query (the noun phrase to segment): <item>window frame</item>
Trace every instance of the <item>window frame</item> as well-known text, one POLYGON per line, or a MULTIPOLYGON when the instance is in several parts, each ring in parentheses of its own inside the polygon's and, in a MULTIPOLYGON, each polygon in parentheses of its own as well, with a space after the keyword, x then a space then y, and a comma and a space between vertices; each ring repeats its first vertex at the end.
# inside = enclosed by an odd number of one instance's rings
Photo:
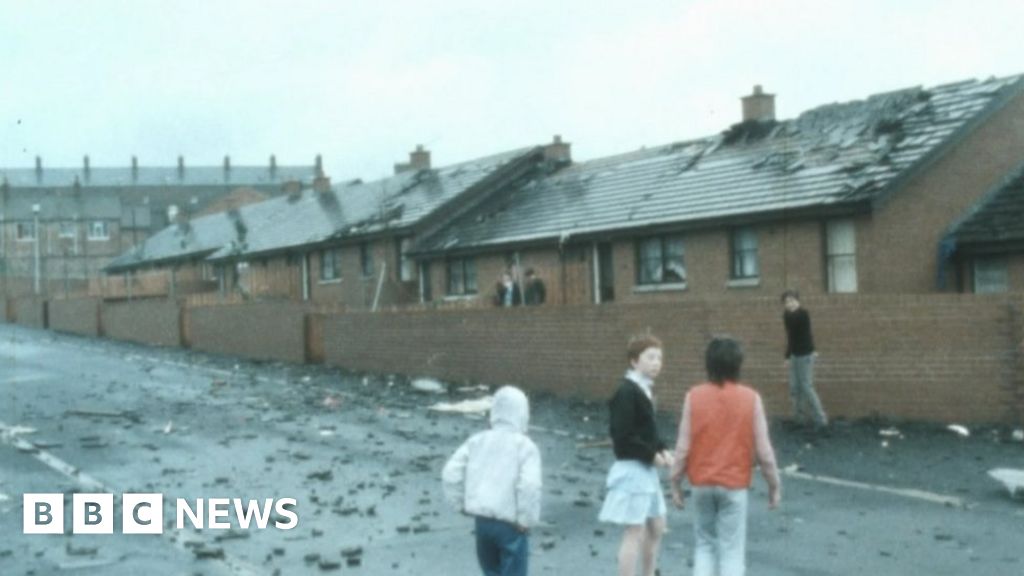
MULTIPOLYGON (((685 256, 685 240, 682 234, 664 234, 642 237, 635 241, 636 285, 640 287, 675 286, 686 286, 688 279, 685 256), (658 242, 660 265, 660 279, 647 279, 645 263, 653 259, 646 257, 644 250, 645 246, 653 242, 658 242), (680 249, 679 257, 682 270, 681 279, 667 279, 674 255, 670 254, 670 243, 678 242, 680 249)), ((673 272, 678 275, 678 271, 673 272)))
MULTIPOLYGON (((985 256, 972 259, 971 270, 971 286, 973 294, 1002 294, 1010 291, 1010 283, 1009 264, 1006 258, 1001 256, 985 256), (1001 285, 997 289, 987 288, 979 291, 979 265, 990 265, 997 264, 1000 269, 996 271, 1001 275, 1001 285)), ((988 274, 992 274, 992 270, 987 270, 988 274)))
POLYGON ((319 263, 318 279, 320 283, 328 283, 339 282, 342 280, 341 257, 341 249, 337 247, 333 248, 326 248, 318 251, 319 263), (328 275, 324 272, 329 268, 324 264, 330 261, 332 274, 328 275))
POLYGON ((110 239, 110 231, 108 222, 105 220, 92 220, 89 224, 87 235, 87 239, 91 241, 105 241, 110 239), (102 225, 103 235, 99 235, 95 234, 96 225, 102 225))
POLYGON ((760 278, 760 265, 759 240, 756 229, 750 226, 734 228, 730 233, 730 280, 756 280, 760 278), (753 273, 746 273, 743 257, 752 255, 753 273), (752 240, 753 247, 740 247, 743 234, 752 240))
POLYGON ((16 223, 15 238, 17 242, 33 242, 37 240, 37 230, 34 221, 30 220, 31 221, 20 221, 16 223), (27 228, 31 233, 29 234, 23 233, 27 228))
POLYGON ((360 271, 364 278, 372 278, 375 274, 372 250, 371 246, 369 242, 364 242, 359 244, 360 271))
POLYGON ((824 224, 824 250, 826 293, 858 293, 859 285, 857 258, 856 221, 851 218, 827 220, 824 224), (848 229, 851 237, 852 252, 844 252, 834 251, 834 233, 842 227, 848 229), (839 262, 848 262, 852 270, 852 288, 848 289, 844 287, 840 290, 837 279, 838 266, 839 262))
POLYGON ((58 238, 65 239, 72 239, 76 237, 78 230, 77 221, 64 220, 59 223, 58 228, 58 238), (65 229, 70 227, 70 230, 65 229))
POLYGON ((445 265, 446 278, 445 276, 446 296, 453 297, 474 296, 479 294, 479 284, 475 257, 446 258, 445 265), (458 270, 459 274, 459 281, 457 286, 454 280, 453 270, 458 270), (469 286, 468 278, 472 278, 472 287, 469 286))

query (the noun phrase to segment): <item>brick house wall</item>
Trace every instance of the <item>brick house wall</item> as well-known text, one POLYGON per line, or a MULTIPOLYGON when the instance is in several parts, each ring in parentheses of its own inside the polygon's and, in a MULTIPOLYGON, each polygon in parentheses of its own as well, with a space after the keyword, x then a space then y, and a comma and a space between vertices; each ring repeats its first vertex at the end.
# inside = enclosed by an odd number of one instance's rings
POLYGON ((302 304, 278 302, 256 302, 236 305, 194 307, 187 310, 188 341, 195 350, 262 360, 276 360, 301 363, 306 359, 306 309, 302 304))
MULTIPOLYGON (((535 391, 550 391, 560 395, 602 399, 611 392, 625 367, 624 348, 628 335, 649 329, 665 340, 667 364, 659 385, 661 408, 677 411, 687 388, 703 379, 702 350, 711 334, 726 332, 738 337, 746 347, 744 379, 761 390, 771 415, 789 414, 788 386, 783 362, 784 334, 777 297, 748 299, 694 299, 671 304, 535 307, 531 308, 393 312, 373 314, 351 313, 326 318, 324 328, 325 362, 357 370, 432 376, 455 381, 480 381, 492 384, 515 383, 535 391)), ((1022 306, 1019 297, 978 298, 956 295, 886 296, 852 295, 804 298, 813 320, 820 360, 817 372, 817 386, 828 411, 834 416, 854 418, 877 415, 916 420, 980 422, 985 421, 1021 421, 1014 394, 1019 345, 1012 336, 1022 306)))
MULTIPOLYGON (((910 180, 890 198, 858 232, 858 266, 862 291, 869 293, 926 293, 936 291, 936 257, 938 244, 948 227, 988 191, 998 184, 1019 165, 1024 155, 1024 95, 1020 95, 994 114, 920 174, 910 180)), ((951 289, 957 284, 949 281, 951 289)))

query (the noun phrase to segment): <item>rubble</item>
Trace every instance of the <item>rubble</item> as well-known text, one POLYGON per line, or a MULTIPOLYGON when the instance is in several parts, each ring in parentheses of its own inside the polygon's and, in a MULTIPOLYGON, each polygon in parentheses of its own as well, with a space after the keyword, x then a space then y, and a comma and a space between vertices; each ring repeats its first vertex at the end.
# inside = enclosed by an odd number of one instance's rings
POLYGON ((439 402, 427 408, 430 411, 450 413, 473 414, 481 415, 489 412, 493 404, 493 396, 484 396, 486 397, 456 402, 439 402))
POLYGON ((443 393, 447 391, 446 387, 440 382, 436 380, 428 378, 420 378, 412 381, 411 386, 414 390, 425 393, 432 393, 434 394, 443 393))
POLYGON ((993 469, 988 471, 989 476, 1002 483, 1008 490, 1012 498, 1024 497, 1024 470, 1004 468, 993 469))

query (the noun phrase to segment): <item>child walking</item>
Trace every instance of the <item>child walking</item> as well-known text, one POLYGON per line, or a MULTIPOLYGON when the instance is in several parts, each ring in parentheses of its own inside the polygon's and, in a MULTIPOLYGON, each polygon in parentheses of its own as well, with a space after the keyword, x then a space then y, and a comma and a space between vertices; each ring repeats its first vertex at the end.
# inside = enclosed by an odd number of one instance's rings
POLYGON ((476 549, 479 564, 485 576, 525 576, 528 572, 529 547, 528 529, 539 521, 542 480, 540 452, 527 434, 529 419, 529 404, 526 395, 516 387, 504 386, 495 393, 490 415, 491 429, 474 434, 459 447, 443 467, 442 478, 446 499, 462 512, 475 517, 476 549))
POLYGON ((687 476, 692 486, 695 541, 693 575, 698 576, 742 576, 745 572, 745 553, 748 493, 752 477, 752 463, 756 460, 769 487, 769 507, 773 509, 780 503, 781 486, 762 401, 758 393, 738 381, 744 354, 739 342, 727 337, 716 337, 707 346, 705 362, 709 382, 698 385, 689 391, 684 402, 672 474, 672 495, 674 504, 681 509, 685 504, 681 486, 683 475, 687 476))
POLYGON ((672 456, 658 434, 652 392, 655 378, 659 375, 662 365, 662 343, 653 335, 632 337, 627 346, 628 371, 609 403, 610 415, 610 431, 616 460, 609 471, 606 482, 607 493, 599 517, 600 521, 626 526, 618 554, 618 572, 620 576, 635 576, 638 559, 642 567, 642 576, 654 576, 658 551, 666 525, 665 518, 667 510, 658 474, 657 467, 671 467, 672 456))

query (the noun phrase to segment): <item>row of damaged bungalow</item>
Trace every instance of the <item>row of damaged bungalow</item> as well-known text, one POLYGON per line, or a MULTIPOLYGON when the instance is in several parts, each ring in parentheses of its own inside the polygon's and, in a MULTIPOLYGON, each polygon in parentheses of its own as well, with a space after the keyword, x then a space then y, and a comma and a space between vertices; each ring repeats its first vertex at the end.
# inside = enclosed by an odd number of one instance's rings
POLYGON ((788 120, 776 120, 774 97, 757 87, 742 102, 740 121, 716 135, 573 163, 569 144, 560 140, 436 168, 422 146, 389 177, 369 182, 316 180, 312 187, 222 213, 177 221, 118 257, 106 270, 130 286, 140 276, 163 275, 169 296, 193 295, 302 301, 361 309, 388 307, 492 305, 496 282, 503 271, 533 268, 547 286, 548 304, 673 301, 695 296, 732 295, 776 296, 787 287, 806 293, 922 294, 940 292, 1004 292, 1024 289, 1024 76, 1017 76, 887 92, 856 101, 823 105, 788 120))

